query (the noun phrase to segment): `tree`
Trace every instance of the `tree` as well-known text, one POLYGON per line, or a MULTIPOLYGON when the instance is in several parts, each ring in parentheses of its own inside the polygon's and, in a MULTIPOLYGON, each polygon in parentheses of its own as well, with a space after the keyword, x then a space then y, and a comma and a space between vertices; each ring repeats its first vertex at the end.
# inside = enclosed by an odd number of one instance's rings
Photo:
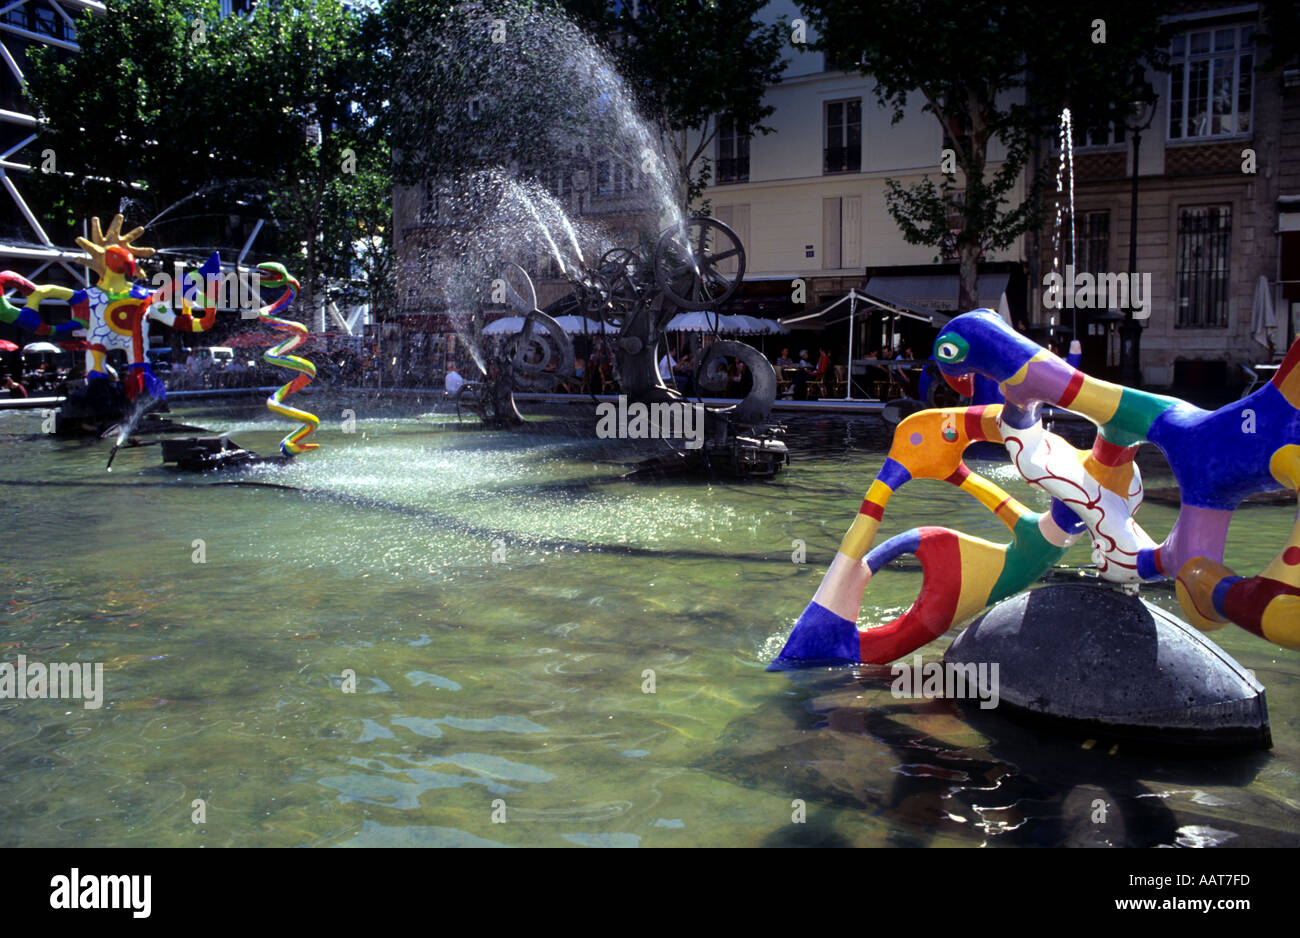
POLYGON ((784 28, 780 23, 764 24, 757 16, 768 0, 683 0, 673 3, 613 3, 612 24, 623 40, 616 45, 619 61, 635 91, 635 99, 666 140, 676 164, 682 210, 687 210, 707 186, 711 175, 710 147, 718 135, 720 118, 730 118, 744 134, 772 132, 763 122, 775 109, 763 103, 767 87, 778 82, 783 68, 784 28))
POLYGON ((809 48, 826 53, 832 66, 872 76, 876 99, 900 121, 911 94, 921 95, 925 109, 939 121, 959 172, 942 173, 938 186, 931 178, 906 188, 891 179, 888 184, 888 209, 908 242, 955 249, 960 269, 959 311, 977 305, 977 266, 983 251, 1004 249, 1038 223, 1046 169, 1030 177, 1027 195, 1017 200, 1014 195, 1042 137, 1053 132, 1062 107, 1070 106, 1076 128, 1095 128, 1126 119, 1136 99, 1152 92, 1137 66, 1143 61, 1165 68, 1167 39, 1159 20, 1164 5, 1156 0, 1104 0, 1080 6, 987 0, 803 0, 802 9, 821 37, 809 48), (989 175, 989 146, 996 140, 1006 151, 1001 165, 989 175), (957 215, 962 226, 954 241, 948 220, 957 215))
POLYGON ((376 64, 367 44, 373 30, 369 15, 350 12, 339 0, 270 0, 259 4, 255 15, 221 17, 213 0, 119 0, 102 17, 83 13, 77 20, 80 54, 64 59, 45 49, 33 50, 28 93, 45 123, 41 141, 55 152, 58 172, 34 178, 38 192, 68 226, 87 216, 122 209, 143 224, 156 219, 154 235, 176 244, 219 243, 233 236, 229 216, 269 217, 273 223, 260 245, 299 274, 305 304, 332 278, 350 276, 358 226, 372 234, 391 231, 389 195, 375 177, 387 175, 387 149, 372 120, 375 104, 368 94, 376 64))
POLYGON ((388 105, 384 118, 393 153, 397 181, 409 186, 497 167, 540 167, 559 160, 560 151, 589 131, 588 120, 601 120, 587 86, 576 83, 580 70, 571 59, 583 43, 577 28, 560 16, 557 3, 534 0, 503 0, 490 8, 459 0, 390 0, 385 6, 382 50, 388 105))
MULTIPOLYGON (((254 131, 267 133, 280 150, 262 156, 271 204, 276 213, 285 247, 299 260, 304 303, 313 310, 325 284, 352 280, 358 239, 391 232, 388 164, 388 151, 371 118, 375 112, 370 87, 377 74, 366 42, 371 37, 363 18, 349 11, 339 0, 282 0, 259 5, 253 17, 228 17, 214 39, 220 44, 215 87, 225 88, 234 100, 267 102, 255 109, 254 131)), ((246 142, 257 142, 255 135, 246 135, 246 142)))
POLYGON ((211 47, 194 40, 199 22, 215 21, 215 5, 197 0, 126 0, 101 17, 85 12, 76 18, 81 53, 67 58, 48 48, 32 48, 26 93, 43 120, 42 143, 54 153, 56 173, 32 177, 32 187, 64 225, 72 226, 90 214, 103 214, 118 206, 146 220, 212 179, 216 173, 201 145, 206 121, 222 122, 220 114, 211 114, 213 99, 207 88, 185 77, 209 72, 211 47), (193 129, 177 115, 193 114, 193 129))
POLYGON ((761 123, 773 110, 761 102, 767 87, 780 78, 782 37, 779 25, 765 26, 756 17, 766 0, 684 0, 672 3, 625 3, 620 0, 504 0, 489 7, 453 0, 389 0, 385 8, 392 108, 387 116, 400 180, 408 185, 493 167, 514 167, 526 175, 565 163, 576 141, 608 151, 631 167, 643 166, 646 147, 656 161, 666 149, 676 207, 684 209, 707 185, 708 149, 717 134, 717 117, 728 114, 751 133, 768 131, 761 123), (649 129, 636 126, 634 112, 648 119, 649 129))

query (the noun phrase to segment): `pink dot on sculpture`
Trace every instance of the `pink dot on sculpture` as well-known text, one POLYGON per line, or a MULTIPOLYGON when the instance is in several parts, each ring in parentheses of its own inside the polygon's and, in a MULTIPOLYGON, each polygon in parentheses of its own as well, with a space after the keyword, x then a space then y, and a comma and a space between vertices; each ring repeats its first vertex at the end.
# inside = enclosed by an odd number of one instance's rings
POLYGON ((1300 547, 1292 546, 1286 549, 1283 554, 1283 561, 1288 565, 1300 565, 1300 547))
POLYGON ((922 434, 918 432, 913 432, 909 438, 910 443, 915 446, 920 444, 922 441, 922 434))

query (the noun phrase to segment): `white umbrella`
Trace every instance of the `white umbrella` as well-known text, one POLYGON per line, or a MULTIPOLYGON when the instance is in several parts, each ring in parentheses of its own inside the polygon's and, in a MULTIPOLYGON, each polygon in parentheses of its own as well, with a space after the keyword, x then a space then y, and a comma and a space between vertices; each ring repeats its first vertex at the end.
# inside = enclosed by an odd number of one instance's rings
POLYGON ((714 312, 700 311, 677 314, 664 329, 668 332, 737 332, 743 325, 737 322, 738 317, 727 316, 714 312))
POLYGON ((578 315, 564 315, 556 318, 556 322, 567 334, 574 335, 588 334, 597 335, 606 333, 604 324, 578 315))
POLYGON ((765 331, 761 323, 757 319, 746 315, 738 314, 723 317, 723 321, 719 331, 727 331, 739 334, 759 334, 765 331))
POLYGON ((509 316, 494 321, 483 328, 483 335, 494 335, 513 334, 522 332, 525 322, 523 317, 509 316))
POLYGON ((49 342, 35 342, 24 346, 22 350, 24 354, 57 353, 65 351, 54 344, 49 342))
POLYGON ((788 332, 788 330, 782 328, 775 320, 744 315, 738 315, 731 318, 745 322, 748 327, 745 331, 752 334, 767 335, 788 332))
POLYGON ((1275 350, 1274 333, 1278 326, 1267 277, 1261 273, 1258 279, 1253 303, 1251 332, 1255 341, 1269 350, 1270 354, 1275 350))

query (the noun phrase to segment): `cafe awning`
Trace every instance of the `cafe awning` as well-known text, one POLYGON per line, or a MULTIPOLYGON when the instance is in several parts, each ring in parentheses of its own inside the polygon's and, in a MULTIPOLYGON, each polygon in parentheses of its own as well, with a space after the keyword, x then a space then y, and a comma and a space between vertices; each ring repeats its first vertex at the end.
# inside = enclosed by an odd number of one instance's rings
MULTIPOLYGON (((942 326, 956 313, 943 310, 955 310, 959 289, 958 275, 954 273, 930 274, 876 274, 870 278, 865 288, 866 292, 883 300, 911 309, 931 312, 941 318, 933 320, 933 325, 942 326)), ((1009 277, 1007 272, 979 273, 977 285, 977 303, 980 308, 998 309, 1000 298, 1007 288, 1009 277)))
POLYGON ((871 291, 852 288, 843 296, 813 308, 778 320, 782 327, 793 330, 810 330, 819 331, 832 325, 876 312, 884 312, 923 322, 937 327, 947 322, 950 317, 932 310, 917 308, 907 303, 876 295, 871 291))

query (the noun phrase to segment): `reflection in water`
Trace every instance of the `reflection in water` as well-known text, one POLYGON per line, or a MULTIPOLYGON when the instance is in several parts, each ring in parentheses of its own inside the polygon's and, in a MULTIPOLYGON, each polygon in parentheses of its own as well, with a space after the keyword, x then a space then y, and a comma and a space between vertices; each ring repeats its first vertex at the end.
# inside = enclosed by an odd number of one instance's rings
MULTIPOLYGON (((1275 749, 1268 753, 1197 760, 1142 755, 1020 726, 940 700, 894 700, 886 667, 772 674, 763 670, 813 592, 882 458, 892 431, 879 419, 788 417, 792 465, 775 483, 631 482, 621 476, 654 447, 594 438, 591 408, 537 410, 520 433, 473 430, 423 404, 314 400, 326 443, 311 462, 229 478, 180 476, 158 469, 156 450, 122 450, 109 476, 99 449, 37 437, 39 414, 0 413, 0 490, 6 501, 8 562, 0 567, 0 645, 4 657, 105 663, 105 707, 94 712, 52 701, 0 700, 0 845, 458 845, 651 846, 798 844, 1300 844, 1300 657, 1232 629, 1213 636, 1267 686, 1275 749), (356 434, 337 431, 342 407, 357 411, 356 434), (207 824, 190 823, 193 798, 208 800, 207 824), (192 563, 195 538, 205 541, 206 563, 192 563), (795 540, 805 543, 806 563, 792 563, 795 540), (796 799, 807 806, 803 824, 791 822, 796 799)), ((941 524, 1000 540, 1000 524, 950 485, 917 483, 892 503, 881 537, 921 524, 941 524)), ((1295 513, 1285 505, 1241 510, 1230 533, 1227 562, 1256 570, 1270 559, 1295 513)), ((259 451, 272 451, 282 431, 255 408, 220 407, 182 415, 259 451)), ((874 579, 863 606, 863 622, 888 622, 916 597, 920 571, 898 564, 874 579)), ((1164 537, 1175 509, 1150 503, 1139 516, 1153 536, 1164 537)), ((1000 484, 1037 509, 1047 499, 989 463, 1000 484)), ((1143 590, 1153 603, 1176 610, 1168 590, 1143 590)), ((1143 470, 1151 480, 1166 472, 1157 457, 1143 470)), ((1083 546, 1065 558, 1074 567, 1089 561, 1083 546)), ((924 649, 936 658, 955 631, 924 649)))
POLYGON ((854 811, 892 846, 924 846, 952 841, 993 846, 1173 846, 1208 837, 1243 838, 1258 845, 1294 845, 1296 837, 1264 827, 1240 811, 1250 797, 1217 798, 1189 785, 1242 790, 1254 782, 1271 757, 1263 753, 1223 753, 1210 757, 1131 751, 1106 741, 1045 732, 963 702, 940 699, 897 700, 890 696, 891 673, 887 665, 828 670, 797 696, 781 696, 781 720, 766 714, 744 715, 727 728, 720 748, 698 766, 755 787, 776 788, 809 804, 807 826, 784 825, 767 837, 766 844, 836 846, 845 840, 838 824, 825 823, 845 810, 854 811), (1173 795, 1189 795, 1209 812, 1170 806, 1173 795))

